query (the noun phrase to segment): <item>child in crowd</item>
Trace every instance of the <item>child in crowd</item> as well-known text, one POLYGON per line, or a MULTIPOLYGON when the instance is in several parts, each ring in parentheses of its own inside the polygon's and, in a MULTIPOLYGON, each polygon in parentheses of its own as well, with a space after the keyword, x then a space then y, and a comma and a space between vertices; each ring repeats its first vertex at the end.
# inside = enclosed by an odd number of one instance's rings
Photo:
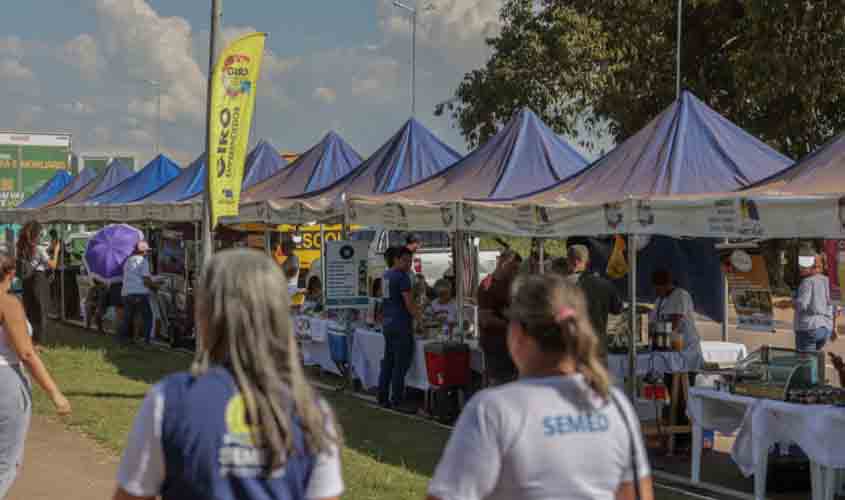
POLYGON ((453 299, 452 294, 452 287, 450 282, 445 279, 441 279, 434 286, 437 297, 431 304, 432 311, 437 320, 443 324, 448 326, 448 331, 450 335, 457 324, 457 305, 453 299))

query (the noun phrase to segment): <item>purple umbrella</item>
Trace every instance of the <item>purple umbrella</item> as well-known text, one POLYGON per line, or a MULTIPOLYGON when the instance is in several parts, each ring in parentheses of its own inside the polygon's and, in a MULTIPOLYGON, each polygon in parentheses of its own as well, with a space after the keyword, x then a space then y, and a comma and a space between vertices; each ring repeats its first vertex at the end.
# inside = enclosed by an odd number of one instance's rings
POLYGON ((143 231, 125 224, 115 224, 107 226, 99 231, 89 240, 83 260, 85 266, 89 274, 104 283, 109 284, 122 281, 123 275, 123 266, 127 258, 134 253, 137 243, 144 239, 143 231))

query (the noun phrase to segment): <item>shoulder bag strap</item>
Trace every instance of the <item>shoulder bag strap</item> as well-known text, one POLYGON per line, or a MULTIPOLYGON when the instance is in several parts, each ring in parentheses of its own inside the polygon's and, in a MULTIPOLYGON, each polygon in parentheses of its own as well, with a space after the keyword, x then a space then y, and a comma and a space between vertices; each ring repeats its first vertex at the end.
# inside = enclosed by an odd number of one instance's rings
POLYGON ((630 423, 623 406, 618 400, 614 392, 610 391, 610 397, 621 417, 629 434, 631 450, 631 462, 636 500, 641 500, 641 488, 639 474, 639 466, 638 461, 636 436, 630 423))

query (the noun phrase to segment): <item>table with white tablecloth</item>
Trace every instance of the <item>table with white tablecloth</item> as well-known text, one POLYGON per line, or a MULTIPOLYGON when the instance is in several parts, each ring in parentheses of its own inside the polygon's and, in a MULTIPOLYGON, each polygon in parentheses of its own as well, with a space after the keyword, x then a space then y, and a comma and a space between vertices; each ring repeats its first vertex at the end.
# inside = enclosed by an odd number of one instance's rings
POLYGON ((796 443, 812 461, 813 499, 832 499, 837 475, 835 470, 845 468, 845 447, 841 438, 845 433, 845 408, 826 405, 803 405, 736 395, 707 388, 692 388, 690 391, 687 412, 693 424, 693 450, 691 475, 693 482, 700 482, 703 429, 713 429, 728 434, 737 432, 737 436, 731 454, 734 461, 745 476, 755 475, 755 498, 765 499, 766 475, 769 451, 775 443, 796 443))
MULTIPOLYGON (((349 360, 355 377, 360 380, 365 389, 377 387, 385 346, 384 333, 366 328, 355 328, 349 342, 349 360)), ((327 337, 330 330, 340 330, 340 325, 334 321, 305 316, 298 316, 293 319, 302 351, 304 363, 308 366, 318 366, 323 370, 339 375, 340 373, 332 359, 327 337)), ((406 379, 406 386, 422 390, 429 390, 429 385, 425 362, 425 346, 437 340, 422 339, 416 338, 414 357, 406 379)), ((474 371, 483 372, 483 356, 475 343, 469 341, 471 353, 471 366, 474 371)))
POLYGON ((704 359, 706 363, 713 363, 721 365, 733 365, 748 356, 747 347, 743 344, 714 341, 702 341, 701 346, 704 359))
MULTIPOLYGON (((640 377, 653 373, 661 376, 668 373, 685 373, 690 371, 687 365, 686 360, 680 352, 672 351, 656 351, 652 352, 642 352, 637 354, 636 375, 640 377)), ((629 361, 628 354, 610 354, 608 357, 608 367, 611 374, 618 380, 623 380, 629 375, 629 361)))
MULTIPOLYGON (((350 354, 352 366, 356 375, 367 389, 378 386, 378 380, 385 347, 385 340, 382 332, 361 328, 357 328, 355 332, 350 354)), ((429 384, 425 361, 425 346, 437 340, 433 340, 416 338, 414 357, 406 379, 406 386, 422 390, 429 390, 429 384)), ((481 351, 471 342, 467 342, 470 346, 471 360, 471 367, 474 371, 483 372, 483 362, 481 351)))

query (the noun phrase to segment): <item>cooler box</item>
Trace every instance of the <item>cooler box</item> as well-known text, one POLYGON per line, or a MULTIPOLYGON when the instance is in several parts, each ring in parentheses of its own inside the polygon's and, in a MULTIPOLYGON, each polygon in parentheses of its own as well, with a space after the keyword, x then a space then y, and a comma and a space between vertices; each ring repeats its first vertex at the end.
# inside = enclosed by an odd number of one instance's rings
POLYGON ((434 387, 444 387, 469 386, 471 377, 470 350, 467 344, 452 342, 435 342, 425 345, 425 360, 429 384, 434 387))

